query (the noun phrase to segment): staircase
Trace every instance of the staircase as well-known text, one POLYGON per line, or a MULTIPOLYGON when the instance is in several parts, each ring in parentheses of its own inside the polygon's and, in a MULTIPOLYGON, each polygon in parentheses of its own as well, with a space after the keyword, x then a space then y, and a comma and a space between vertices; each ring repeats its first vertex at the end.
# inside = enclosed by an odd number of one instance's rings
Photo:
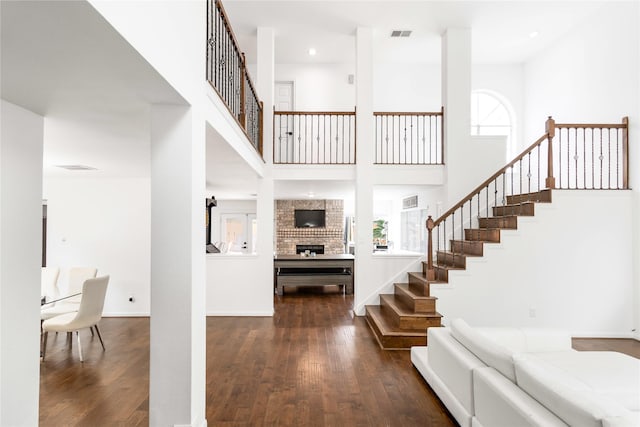
POLYGON ((499 243, 502 229, 517 229, 518 216, 533 216, 535 211, 535 203, 551 203, 551 190, 546 189, 539 192, 507 196, 507 203, 502 206, 493 207, 493 217, 478 218, 478 228, 464 229, 464 240, 450 240, 450 250, 436 250, 435 280, 427 280, 427 263, 423 262, 422 272, 409 272, 407 275, 408 283, 394 283, 394 294, 380 294, 380 305, 366 305, 366 319, 381 347, 388 350, 397 349, 408 349, 412 346, 427 345, 427 328, 432 327, 440 327, 442 315, 436 311, 436 302, 437 298, 430 296, 430 284, 447 283, 449 271, 466 269, 466 258, 483 256, 483 244, 499 243))

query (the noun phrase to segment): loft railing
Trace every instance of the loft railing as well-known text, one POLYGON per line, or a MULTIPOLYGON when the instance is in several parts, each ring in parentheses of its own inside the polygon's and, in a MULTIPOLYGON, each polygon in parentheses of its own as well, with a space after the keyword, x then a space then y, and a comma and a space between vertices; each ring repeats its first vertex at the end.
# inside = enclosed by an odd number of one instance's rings
POLYGON ((245 56, 240 50, 229 20, 220 0, 207 0, 207 80, 220 97, 258 152, 262 155, 263 104, 259 99, 255 88, 247 71, 245 56))
POLYGON ((356 123, 355 112, 308 112, 274 111, 273 136, 273 164, 355 164, 356 158, 356 123))
POLYGON ((412 164, 423 165, 443 164, 443 109, 438 112, 375 112, 375 156, 374 163, 379 164, 397 164, 408 165, 412 164))
POLYGON ((501 210, 506 213, 517 214, 522 205, 500 208, 507 204, 507 197, 537 192, 546 189, 628 189, 628 118, 623 118, 621 124, 557 124, 551 117, 546 121, 546 133, 524 151, 436 220, 429 216, 426 223, 427 231, 427 280, 435 280, 437 275, 432 256, 439 251, 458 253, 462 252, 463 241, 470 228, 478 228, 478 224, 485 218, 492 216, 493 210, 501 210))

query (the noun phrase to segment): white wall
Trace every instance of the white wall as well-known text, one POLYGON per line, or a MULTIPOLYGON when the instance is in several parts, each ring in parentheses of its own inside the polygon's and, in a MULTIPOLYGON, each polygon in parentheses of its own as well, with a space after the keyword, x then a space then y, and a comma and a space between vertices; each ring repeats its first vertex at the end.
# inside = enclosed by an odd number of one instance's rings
POLYGON ((265 286, 268 282, 261 271, 256 266, 258 259, 258 255, 242 255, 208 254, 206 259, 207 269, 207 289, 206 306, 207 315, 218 316, 273 316, 273 288, 265 290, 265 286), (265 298, 265 294, 270 296, 265 298))
POLYGON ((598 13, 573 30, 555 44, 541 52, 537 57, 525 64, 525 111, 527 118, 525 125, 525 139, 533 140, 542 134, 543 123, 548 115, 552 115, 559 122, 619 123, 623 116, 629 116, 630 166, 630 185, 633 190, 633 214, 634 220, 632 225, 634 266, 633 272, 636 338, 640 339, 640 266, 640 207, 640 150, 634 149, 640 139, 640 22, 640 4, 636 2, 608 2, 598 13))
POLYGON ((525 64, 525 112, 528 120, 525 126, 526 139, 532 142, 544 133, 544 122, 550 114, 558 123, 619 123, 622 117, 629 115, 632 122, 638 122, 638 104, 635 95, 639 84, 638 45, 640 37, 638 21, 638 2, 610 2, 595 15, 577 27, 556 43, 525 64))
POLYGON ((42 167, 44 122, 42 117, 2 100, 0 107, 1 134, 0 141, 0 328, 0 426, 32 426, 38 424, 39 368, 39 315, 42 213, 42 167))
POLYGON ((500 244, 485 244, 484 256, 480 258, 467 258, 467 270, 449 272, 449 285, 432 285, 432 295, 438 297, 438 311, 445 315, 444 324, 457 317, 463 317, 473 325, 500 326, 555 327, 570 330, 574 335, 612 337, 631 337, 633 328, 632 239, 628 231, 633 220, 631 210, 632 196, 630 191, 553 191, 553 204, 536 204, 536 216, 529 218, 519 217, 516 231, 502 231, 500 244), (602 221, 612 213, 616 212, 615 221, 602 221))
POLYGON ((354 111, 355 103, 355 84, 348 84, 348 74, 354 74, 354 66, 349 64, 275 64, 275 81, 294 81, 294 109, 300 111, 354 111))
POLYGON ((413 63, 402 64, 376 63, 374 67, 373 78, 373 99, 374 111, 439 111, 442 105, 441 96, 441 71, 439 65, 435 64, 413 63))
POLYGON ((78 178, 44 178, 43 197, 48 200, 48 265, 61 267, 60 288, 64 292, 67 269, 76 266, 93 266, 98 268, 98 275, 110 275, 104 311, 105 316, 120 315, 149 315, 150 269, 150 178, 114 179, 93 179, 87 176, 92 172, 79 172, 78 178), (134 303, 128 302, 129 296, 134 296, 134 303))
MULTIPOLYGON (((372 256, 373 261, 369 266, 372 280, 368 287, 362 287, 362 294, 358 297, 358 301, 354 303, 354 312, 359 316, 365 315, 365 306, 371 304, 375 305, 379 304, 379 294, 394 294, 394 283, 406 283, 408 279, 407 272, 421 272, 424 256, 416 255, 400 255, 377 253, 372 256)), ((356 264, 358 259, 356 256, 356 264)))

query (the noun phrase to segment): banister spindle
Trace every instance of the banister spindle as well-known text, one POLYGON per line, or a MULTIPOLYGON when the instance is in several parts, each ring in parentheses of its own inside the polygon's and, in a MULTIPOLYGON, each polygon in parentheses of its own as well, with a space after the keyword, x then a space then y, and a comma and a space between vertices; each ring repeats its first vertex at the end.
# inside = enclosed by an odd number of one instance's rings
POLYGON ((427 229, 428 233, 427 240, 428 244, 427 255, 427 280, 431 281, 435 280, 435 270, 433 264, 433 255, 432 232, 435 224, 433 220, 431 215, 429 215, 426 224, 427 229))
POLYGON ((246 60, 244 52, 241 53, 240 70, 240 104, 239 121, 241 125, 245 130, 247 129, 246 116, 246 101, 245 97, 246 91, 245 83, 246 67, 246 60))
POLYGON ((555 121, 550 115, 546 122, 545 129, 547 134, 548 142, 548 174, 545 182, 546 188, 551 189, 555 189, 555 179, 553 171, 553 148, 552 150, 553 139, 555 135, 555 121))

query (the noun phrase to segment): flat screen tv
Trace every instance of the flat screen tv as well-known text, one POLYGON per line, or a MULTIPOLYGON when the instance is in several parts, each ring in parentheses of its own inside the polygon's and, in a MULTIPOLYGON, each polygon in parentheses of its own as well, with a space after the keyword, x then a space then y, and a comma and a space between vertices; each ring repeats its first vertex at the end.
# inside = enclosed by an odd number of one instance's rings
POLYGON ((325 210, 308 210, 296 209, 294 213, 295 219, 295 228, 325 228, 325 210))

